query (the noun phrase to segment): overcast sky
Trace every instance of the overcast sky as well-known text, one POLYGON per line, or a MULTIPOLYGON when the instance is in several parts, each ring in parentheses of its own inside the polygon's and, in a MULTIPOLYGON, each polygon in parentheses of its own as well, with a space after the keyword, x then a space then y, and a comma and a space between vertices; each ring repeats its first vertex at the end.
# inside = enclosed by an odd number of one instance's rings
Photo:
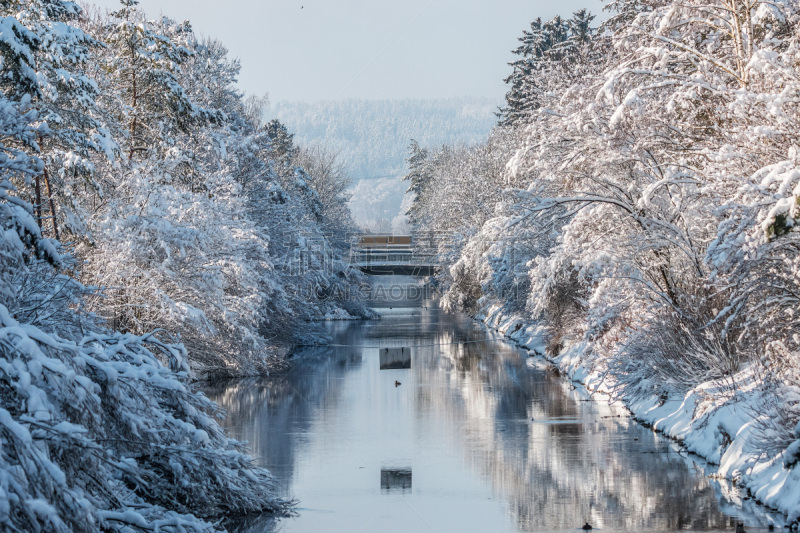
MULTIPOLYGON (((510 72, 511 49, 517 45, 517 39, 535 17, 548 19, 557 14, 567 16, 584 6, 600 16, 602 4, 596 0, 395 0, 141 0, 140 5, 151 18, 161 14, 180 20, 189 19, 198 33, 219 39, 241 63, 240 87, 249 93, 260 94, 268 93, 271 101, 294 100, 311 101, 350 98, 384 99, 477 96, 501 100, 507 89, 501 80, 510 72)), ((90 0, 96 4, 113 10, 119 5, 118 0, 90 0)))

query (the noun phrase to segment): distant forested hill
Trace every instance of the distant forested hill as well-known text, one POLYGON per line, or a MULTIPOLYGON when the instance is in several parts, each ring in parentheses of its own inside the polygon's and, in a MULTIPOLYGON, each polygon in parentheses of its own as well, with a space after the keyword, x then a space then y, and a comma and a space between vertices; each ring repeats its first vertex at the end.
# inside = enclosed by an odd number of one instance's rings
POLYGON ((484 140, 498 119, 495 114, 499 103, 488 99, 472 98, 452 98, 431 100, 350 100, 309 103, 303 102, 277 102, 268 111, 268 118, 279 118, 295 136, 296 141, 302 145, 324 144, 340 155, 354 181, 383 177, 394 177, 404 173, 409 143, 412 138, 424 146, 478 142, 484 140))
POLYGON ((401 202, 408 184, 401 183, 401 178, 406 172, 406 160, 411 139, 415 139, 423 146, 431 146, 469 144, 484 141, 496 122, 497 102, 487 99, 462 97, 458 98, 427 100, 352 100, 313 102, 280 102, 272 105, 266 112, 268 120, 277 118, 293 133, 298 144, 304 146, 322 146, 338 155, 353 183, 353 196, 349 206, 356 221, 362 227, 377 231, 403 231, 401 202))

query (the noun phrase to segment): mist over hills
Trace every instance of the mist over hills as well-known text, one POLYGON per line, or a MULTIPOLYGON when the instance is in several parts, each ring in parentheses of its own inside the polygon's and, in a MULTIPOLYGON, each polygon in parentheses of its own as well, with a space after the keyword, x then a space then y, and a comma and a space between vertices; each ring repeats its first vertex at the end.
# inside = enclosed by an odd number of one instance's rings
POLYGON ((406 159, 411 138, 418 141, 420 145, 430 147, 446 144, 470 144, 483 141, 496 123, 495 113, 499 103, 485 98, 456 97, 445 99, 415 100, 354 100, 311 102, 276 102, 267 111, 268 119, 277 118, 294 134, 296 143, 302 146, 322 146, 337 153, 353 181, 353 197, 350 206, 358 223, 376 230, 389 231, 394 218, 395 227, 402 222, 398 219, 406 186, 401 180, 406 171, 406 159))
POLYGON ((496 122, 497 101, 479 98, 450 98, 427 100, 351 100, 312 102, 279 102, 271 105, 268 114, 284 123, 300 145, 324 145, 339 153, 354 181, 397 176, 403 173, 410 140, 414 139, 424 146, 480 142, 484 139, 496 122))

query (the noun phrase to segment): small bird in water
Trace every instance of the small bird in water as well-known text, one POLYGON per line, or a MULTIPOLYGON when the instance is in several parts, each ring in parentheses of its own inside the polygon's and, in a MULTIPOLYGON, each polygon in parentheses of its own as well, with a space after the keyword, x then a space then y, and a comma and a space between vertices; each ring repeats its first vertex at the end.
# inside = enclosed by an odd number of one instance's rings
POLYGON ((402 385, 400 384, 402 383, 396 380, 395 381, 395 387, 402 385))
POLYGON ((582 527, 583 530, 585 531, 589 531, 593 529, 591 525, 587 521, 582 527))

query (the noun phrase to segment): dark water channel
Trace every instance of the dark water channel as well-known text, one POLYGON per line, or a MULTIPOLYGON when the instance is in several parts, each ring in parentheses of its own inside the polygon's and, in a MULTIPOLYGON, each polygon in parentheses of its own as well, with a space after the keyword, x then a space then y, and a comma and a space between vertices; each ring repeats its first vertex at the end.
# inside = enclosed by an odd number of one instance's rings
POLYGON ((385 298, 382 320, 327 325, 335 346, 302 350, 297 354, 294 368, 286 375, 210 388, 206 392, 228 413, 224 424, 235 438, 249 442, 256 461, 269 468, 282 484, 284 496, 299 499, 298 516, 280 520, 254 517, 227 524, 232 530, 243 532, 465 532, 576 531, 587 521, 603 531, 734 531, 736 521, 745 522, 748 531, 765 530, 772 517, 728 485, 709 478, 714 469, 688 456, 676 445, 634 422, 623 408, 589 400, 588 393, 554 374, 544 361, 515 348, 466 317, 444 313, 418 296, 402 303, 386 284, 415 283, 412 279, 379 278, 385 298), (410 348, 411 369, 380 370, 381 348, 410 348))

